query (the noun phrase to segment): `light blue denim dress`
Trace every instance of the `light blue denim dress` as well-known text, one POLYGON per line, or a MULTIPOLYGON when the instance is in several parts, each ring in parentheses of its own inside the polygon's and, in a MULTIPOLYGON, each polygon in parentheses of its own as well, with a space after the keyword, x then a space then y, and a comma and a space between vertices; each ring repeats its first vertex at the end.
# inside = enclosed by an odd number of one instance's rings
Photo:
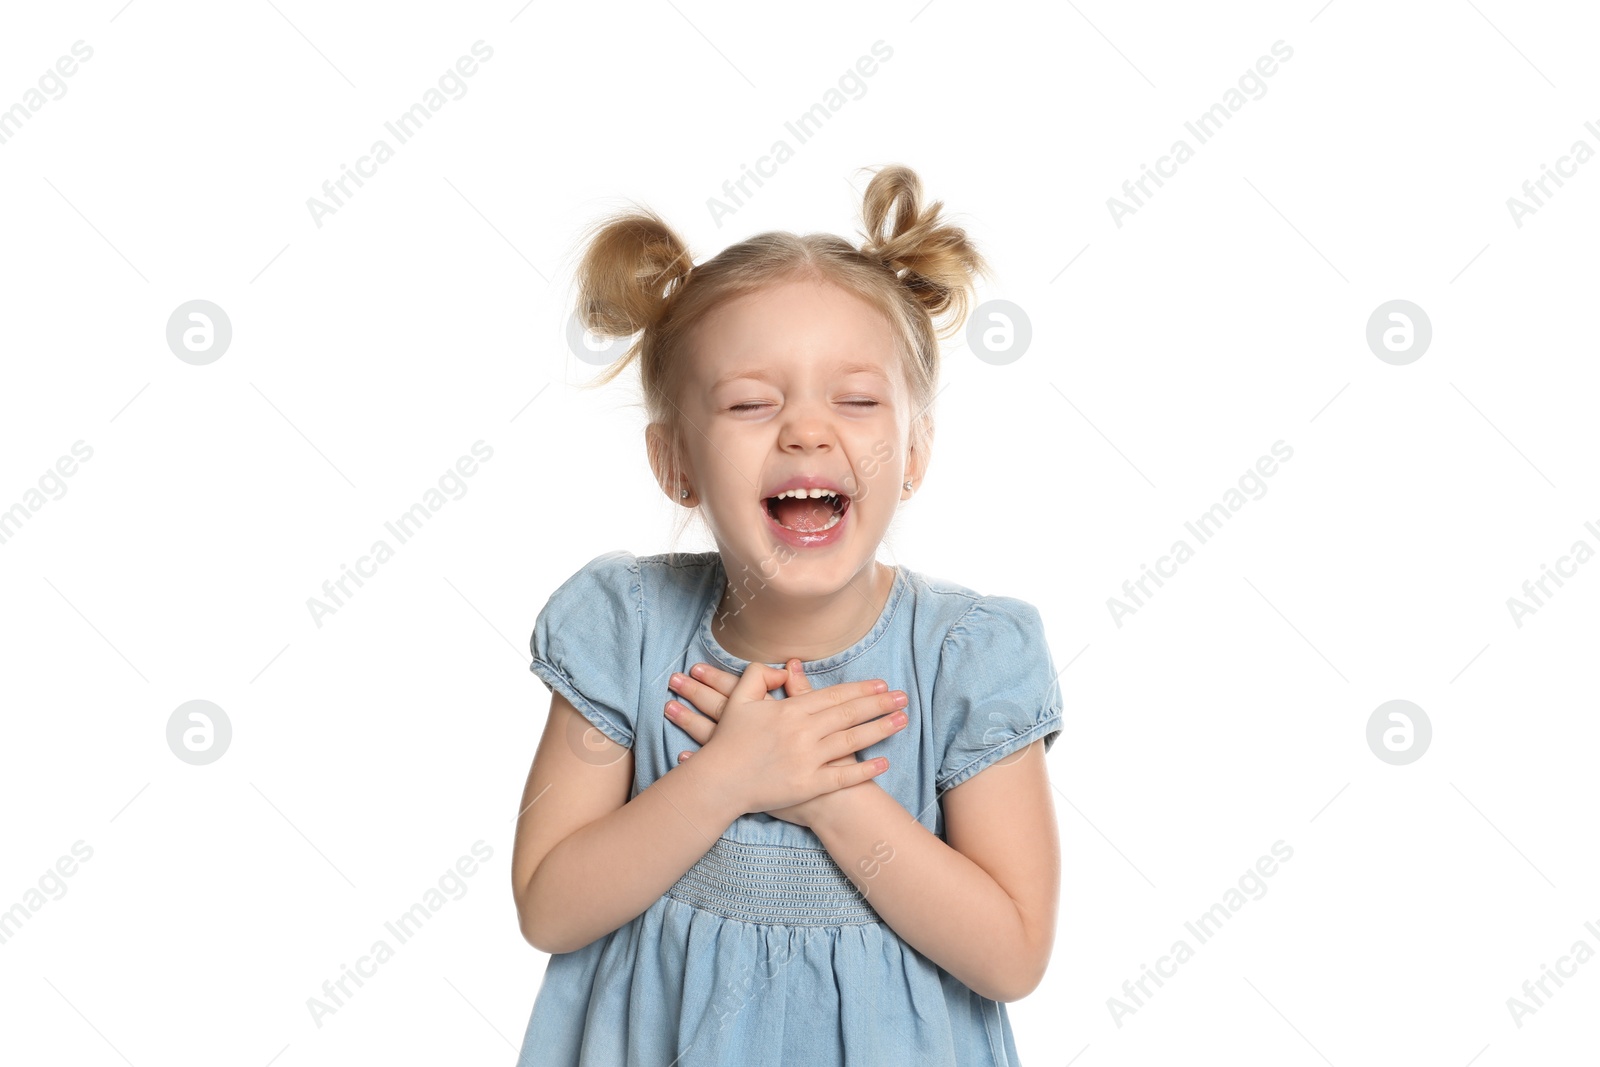
MULTIPOLYGON (((852 884, 812 831, 761 812, 742 815, 682 878, 639 916, 578 950, 550 956, 521 1048, 518 1067, 991 1067, 1019 1064, 1004 1003, 982 997, 900 939, 852 884)), ((803 666, 814 687, 880 677, 909 695, 907 727, 857 753, 859 759, 887 756, 890 767, 873 779, 930 831, 943 837, 942 793, 1042 737, 1048 751, 1061 731, 1061 700, 1039 614, 1023 600, 979 594, 899 567, 885 609, 871 630, 847 650, 803 666)), ((633 751, 634 796, 677 765, 677 753, 700 746, 663 714, 669 675, 702 661, 741 674, 749 662, 727 654, 712 637, 711 622, 727 580, 717 553, 646 556, 615 552, 597 557, 556 590, 538 617, 531 641, 531 670, 609 738, 633 751)))

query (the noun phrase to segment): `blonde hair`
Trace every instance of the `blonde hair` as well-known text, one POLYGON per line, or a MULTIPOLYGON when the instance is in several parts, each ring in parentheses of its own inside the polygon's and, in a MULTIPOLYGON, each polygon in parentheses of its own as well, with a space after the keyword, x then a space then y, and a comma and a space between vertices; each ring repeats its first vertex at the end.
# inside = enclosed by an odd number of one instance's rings
POLYGON ((962 229, 940 221, 941 201, 924 204, 920 180, 909 167, 888 164, 877 171, 866 190, 862 212, 866 227, 860 248, 833 234, 796 235, 780 230, 754 235, 696 266, 684 241, 653 211, 645 206, 610 216, 590 226, 577 276, 577 317, 588 332, 603 338, 639 337, 595 381, 596 385, 613 379, 631 364, 638 363, 648 420, 665 430, 664 469, 675 477, 682 467, 684 425, 676 400, 691 354, 687 339, 708 313, 728 300, 777 282, 813 278, 835 284, 883 312, 898 340, 913 408, 911 443, 925 459, 932 440, 931 408, 939 372, 940 341, 960 330, 973 298, 975 275, 989 276, 989 267, 962 229))

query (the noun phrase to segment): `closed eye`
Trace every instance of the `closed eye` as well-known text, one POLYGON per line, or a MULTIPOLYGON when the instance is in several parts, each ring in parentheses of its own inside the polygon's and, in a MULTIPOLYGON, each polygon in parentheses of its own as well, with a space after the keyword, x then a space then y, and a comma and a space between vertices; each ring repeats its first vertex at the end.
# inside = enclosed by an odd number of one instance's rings
MULTIPOLYGON (((728 406, 727 410, 731 412, 744 412, 756 410, 763 407, 772 406, 768 402, 756 401, 747 401, 728 406)), ((879 406, 881 402, 868 398, 854 398, 841 401, 845 406, 856 406, 864 409, 879 406)))

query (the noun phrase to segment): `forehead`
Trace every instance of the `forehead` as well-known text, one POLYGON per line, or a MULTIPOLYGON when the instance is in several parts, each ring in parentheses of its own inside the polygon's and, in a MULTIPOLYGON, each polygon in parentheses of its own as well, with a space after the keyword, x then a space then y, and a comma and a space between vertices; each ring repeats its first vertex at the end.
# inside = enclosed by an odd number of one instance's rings
POLYGON ((904 383, 900 343, 887 316, 873 305, 832 283, 806 278, 773 284, 727 301, 709 313, 696 330, 693 344, 695 376, 705 387, 739 374, 759 369, 765 376, 815 371, 830 374, 875 373, 893 383, 904 383))

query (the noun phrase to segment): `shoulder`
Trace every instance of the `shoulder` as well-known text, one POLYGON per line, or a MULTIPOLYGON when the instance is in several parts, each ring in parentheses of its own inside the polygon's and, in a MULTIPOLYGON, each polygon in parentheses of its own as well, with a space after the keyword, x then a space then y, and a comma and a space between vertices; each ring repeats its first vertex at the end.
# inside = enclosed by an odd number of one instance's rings
POLYGON ((714 551, 688 553, 678 552, 653 554, 640 557, 627 556, 651 584, 660 586, 697 585, 718 568, 719 555, 714 551))
POLYGON ((939 579, 918 578, 918 614, 926 617, 920 645, 933 656, 934 689, 941 695, 968 694, 977 699, 981 694, 1018 685, 1030 686, 1042 698, 1056 676, 1041 613, 1031 602, 1010 595, 980 594, 964 586, 939 579))
POLYGON ((717 552, 659 552, 652 555, 635 555, 627 549, 611 549, 584 563, 568 581, 585 578, 617 581, 625 576, 657 582, 674 582, 686 575, 695 581, 717 564, 717 552))
POLYGON ((645 576, 649 570, 641 559, 625 551, 611 551, 592 558, 558 586, 538 615, 530 641, 531 670, 611 740, 625 748, 633 746, 645 631, 645 576))
POLYGON ((566 625, 586 617, 593 620, 603 615, 614 619, 621 614, 637 614, 643 607, 640 561, 630 553, 618 550, 600 554, 584 564, 556 587, 539 614, 540 626, 566 625))
POLYGON ((715 589, 718 558, 715 552, 658 554, 639 556, 625 550, 613 550, 595 556, 562 582, 550 596, 544 613, 563 615, 607 616, 614 619, 621 612, 642 616, 662 607, 669 612, 684 609, 689 603, 701 600, 715 589))
POLYGON ((951 582, 922 578, 917 588, 930 606, 929 615, 937 621, 928 627, 928 648, 938 648, 932 683, 931 712, 938 764, 934 783, 941 794, 1041 738, 1048 752, 1061 731, 1061 698, 1040 612, 1030 602, 1013 596, 980 594, 951 582))
POLYGON ((557 594, 572 588, 592 587, 599 585, 615 586, 638 582, 640 574, 640 559, 626 550, 613 550, 598 555, 580 567, 557 588, 557 594))
POLYGON ((690 553, 677 552, 648 555, 634 559, 643 611, 652 616, 666 615, 696 617, 707 601, 722 595, 720 558, 715 551, 690 553))
POLYGON ((579 568, 555 588, 538 614, 532 639, 532 650, 536 659, 552 658, 564 652, 572 652, 608 632, 617 633, 636 628, 643 604, 638 560, 628 552, 612 551, 595 557, 579 568))
POLYGON ((928 616, 932 626, 942 633, 942 652, 967 647, 1014 643, 1030 644, 1043 641, 1043 620, 1037 608, 1028 601, 1008 595, 982 594, 957 583, 911 572, 910 577, 917 599, 919 613, 928 616))
POLYGON ((959 643, 993 646, 1043 641, 1043 620, 1038 610, 1031 603, 1010 596, 990 595, 976 598, 952 626, 946 637, 946 647, 959 643))

